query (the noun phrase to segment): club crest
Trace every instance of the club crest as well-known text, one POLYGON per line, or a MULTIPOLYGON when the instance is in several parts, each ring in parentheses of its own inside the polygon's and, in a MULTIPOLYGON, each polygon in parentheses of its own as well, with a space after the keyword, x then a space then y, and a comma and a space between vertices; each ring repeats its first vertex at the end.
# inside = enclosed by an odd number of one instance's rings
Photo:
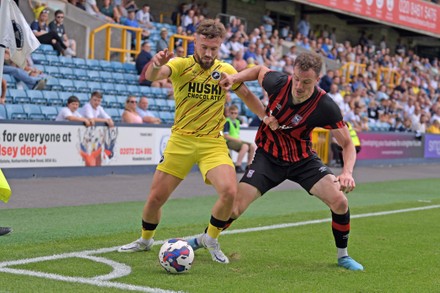
POLYGON ((221 73, 217 71, 213 71, 211 74, 211 77, 215 80, 219 80, 221 76, 221 73))
POLYGON ((21 26, 15 20, 11 20, 14 32, 16 45, 17 50, 21 50, 23 48, 24 42, 23 30, 21 26))

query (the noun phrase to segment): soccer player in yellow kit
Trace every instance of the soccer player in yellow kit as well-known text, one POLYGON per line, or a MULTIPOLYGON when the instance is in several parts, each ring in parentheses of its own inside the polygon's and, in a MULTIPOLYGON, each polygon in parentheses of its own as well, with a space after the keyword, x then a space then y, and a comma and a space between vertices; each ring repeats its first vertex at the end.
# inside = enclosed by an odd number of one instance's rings
MULTIPOLYGON (((231 214, 235 196, 237 192, 237 183, 234 165, 230 157, 222 132, 225 121, 224 113, 225 99, 226 92, 218 84, 222 73, 233 74, 237 71, 229 64, 216 59, 220 47, 226 35, 224 25, 211 19, 205 19, 198 25, 195 35, 195 52, 193 56, 173 58, 174 54, 166 49, 154 55, 146 72, 146 79, 153 81, 168 78, 172 81, 176 103, 175 121, 172 127, 172 133, 162 157, 155 171, 150 192, 143 210, 142 219, 142 231, 141 238, 119 248, 119 252, 149 251, 154 242, 153 237, 160 220, 162 207, 175 189, 191 170, 194 164, 198 165, 205 183, 214 185, 219 197, 213 207, 207 230, 202 239, 202 245, 209 250, 214 261, 221 263, 229 263, 228 257, 221 251, 218 239, 221 231, 226 224, 231 214)), ((243 83, 237 83, 230 88, 245 102, 248 107, 262 119, 268 121, 263 104, 243 83)))

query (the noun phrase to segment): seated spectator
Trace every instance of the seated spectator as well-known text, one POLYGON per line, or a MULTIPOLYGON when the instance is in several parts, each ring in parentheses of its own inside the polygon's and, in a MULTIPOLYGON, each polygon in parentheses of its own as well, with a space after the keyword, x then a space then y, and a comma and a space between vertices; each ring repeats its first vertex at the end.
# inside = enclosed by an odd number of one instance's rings
POLYGON ((68 0, 69 3, 85 11, 86 9, 83 3, 83 0, 68 0))
POLYGON ((239 72, 247 68, 247 64, 248 65, 245 59, 243 59, 243 51, 241 50, 237 52, 232 60, 232 66, 239 72))
POLYGON ((34 14, 34 20, 38 20, 41 12, 47 8, 47 4, 40 1, 36 1, 36 4, 34 5, 32 0, 29 0, 29 5, 32 10, 34 14))
MULTIPOLYGON (((7 84, 6 80, 2 78, 1 90, 0 103, 1 104, 5 104, 6 102, 6 98, 7 84)), ((0 119, 5 119, 5 117, 0 117, 0 119)))
POLYGON ((64 52, 67 48, 62 39, 58 35, 55 31, 49 31, 47 23, 49 15, 49 10, 43 10, 40 14, 38 20, 33 21, 30 26, 30 27, 40 43, 43 44, 47 44, 51 45, 57 51, 59 55, 64 55, 64 52))
POLYGON ((169 91, 168 95, 172 96, 171 95, 173 94, 172 89, 173 88, 171 83, 167 77, 167 79, 157 80, 152 82, 146 79, 145 76, 146 71, 150 63, 147 63, 144 67, 140 75, 139 76, 139 85, 146 86, 157 87, 161 88, 165 88, 169 89, 169 91))
POLYGON ((431 124, 426 130, 426 133, 436 134, 440 134, 440 120, 438 119, 434 119, 431 124))
POLYGON ((138 114, 142 117, 142 121, 145 123, 155 124, 159 124, 161 123, 161 119, 157 117, 156 117, 154 113, 148 110, 148 101, 147 97, 141 97, 139 101, 138 106, 136 110, 138 114))
POLYGON ((157 40, 156 45, 156 52, 162 51, 167 48, 168 48, 168 30, 165 28, 161 28, 160 33, 160 38, 157 40))
POLYGON ((87 103, 82 107, 81 112, 82 116, 86 118, 91 119, 94 123, 98 122, 102 122, 106 123, 109 127, 113 127, 114 123, 112 119, 105 111, 101 105, 102 99, 102 95, 100 92, 96 91, 91 93, 91 97, 88 103, 87 103))
POLYGON ((124 110, 122 114, 122 119, 121 121, 125 123, 139 124, 143 123, 143 120, 136 110, 137 108, 137 101, 135 96, 128 96, 128 97, 125 104, 124 110))
POLYGON ((245 155, 247 154, 247 164, 250 165, 254 156, 256 148, 255 144, 248 142, 246 142, 240 139, 240 121, 238 118, 239 113, 238 108, 234 103, 229 108, 229 117, 226 118, 226 122, 224 126, 223 132, 225 137, 228 148, 237 152, 238 152, 237 159, 235 163, 235 169, 237 173, 244 173, 244 170, 242 168, 242 163, 245 155))
POLYGON ((10 56, 9 49, 5 49, 5 53, 3 70, 3 74, 8 74, 14 77, 17 82, 23 82, 28 89, 39 90, 43 90, 46 84, 46 80, 43 75, 33 76, 28 73, 34 72, 31 70, 27 71, 17 66, 10 60, 10 56))
POLYGON ((104 15, 113 19, 115 22, 119 23, 120 21, 121 16, 118 9, 112 4, 112 0, 103 0, 102 6, 100 8, 100 12, 104 15))
POLYGON ((86 118, 81 115, 78 110, 80 105, 80 102, 77 96, 70 96, 67 101, 67 106, 62 108, 59 112, 55 120, 56 121, 78 121, 82 122, 88 127, 94 125, 94 121, 91 119, 86 118))
POLYGON ((178 46, 175 51, 175 56, 178 57, 185 57, 185 51, 183 47, 182 46, 178 46))
POLYGON ((150 12, 150 7, 148 4, 144 4, 141 9, 136 12, 136 18, 142 27, 144 27, 148 29, 153 29, 154 27, 152 23, 154 20, 150 12))
MULTIPOLYGON (((135 10, 128 10, 128 13, 127 18, 121 18, 121 24, 131 27, 136 28, 141 28, 141 27, 139 23, 135 18, 135 10)), ((143 28, 142 31, 141 35, 141 39, 144 40, 148 38, 150 34, 150 32, 145 28, 143 28)), ((136 32, 134 31, 130 31, 130 32, 132 39, 132 44, 133 48, 135 46, 136 36, 136 32)))
MULTIPOLYGON (((151 46, 149 42, 147 41, 146 41, 142 44, 141 49, 141 51, 138 56, 137 56, 135 61, 136 69, 138 74, 141 74, 144 67, 152 58, 151 50, 151 46)), ((150 84, 147 85, 151 85, 151 82, 150 84)))
POLYGON ((99 8, 97 6, 96 0, 86 0, 85 3, 85 11, 90 14, 102 20, 110 23, 114 23, 116 21, 112 18, 107 16, 100 12, 99 8))
POLYGON ((65 57, 66 56, 75 57, 76 55, 76 41, 72 39, 69 39, 66 33, 65 28, 63 23, 64 21, 64 12, 61 10, 57 10, 55 13, 55 19, 51 22, 49 24, 49 31, 57 33, 59 37, 63 40, 64 45, 67 47, 64 52, 65 57))

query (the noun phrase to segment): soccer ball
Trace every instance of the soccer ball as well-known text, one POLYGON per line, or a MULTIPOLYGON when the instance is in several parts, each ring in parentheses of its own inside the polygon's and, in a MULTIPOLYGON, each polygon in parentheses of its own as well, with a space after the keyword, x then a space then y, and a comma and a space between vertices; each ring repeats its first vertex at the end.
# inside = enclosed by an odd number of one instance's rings
POLYGON ((185 239, 168 239, 162 246, 159 252, 159 261, 161 265, 167 272, 172 273, 182 273, 187 271, 191 268, 194 258, 194 252, 192 248, 185 239))

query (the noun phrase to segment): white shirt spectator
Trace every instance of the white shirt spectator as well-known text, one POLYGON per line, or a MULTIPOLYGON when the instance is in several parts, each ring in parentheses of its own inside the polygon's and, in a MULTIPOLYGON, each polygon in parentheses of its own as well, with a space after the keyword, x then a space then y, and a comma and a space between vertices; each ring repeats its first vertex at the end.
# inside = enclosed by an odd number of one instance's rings
POLYGON ((111 118, 104 110, 102 106, 99 106, 95 109, 91 106, 90 101, 83 106, 81 110, 81 114, 85 117, 90 119, 94 118, 98 118, 109 119, 111 118))
POLYGON ((149 117, 153 117, 157 118, 155 114, 151 111, 147 110, 144 110, 138 107, 136 110, 137 112, 142 118, 146 116, 149 117))
POLYGON ((67 107, 63 107, 58 114, 55 120, 56 121, 68 121, 70 120, 66 118, 68 117, 72 117, 72 116, 80 118, 83 117, 78 111, 73 112, 67 107))

